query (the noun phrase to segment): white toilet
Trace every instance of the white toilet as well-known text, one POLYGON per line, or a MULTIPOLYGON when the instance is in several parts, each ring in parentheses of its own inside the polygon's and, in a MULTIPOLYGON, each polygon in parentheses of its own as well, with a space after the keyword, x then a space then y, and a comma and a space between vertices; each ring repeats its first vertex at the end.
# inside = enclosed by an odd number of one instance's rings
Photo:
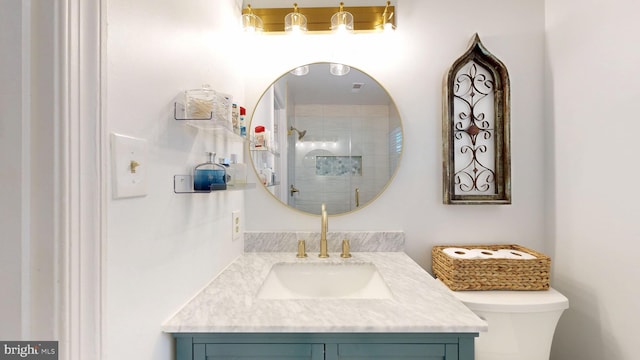
POLYGON ((546 291, 452 291, 456 297, 481 318, 487 321, 489 328, 488 332, 481 333, 475 343, 475 360, 549 360, 551 344, 557 323, 564 310, 569 307, 568 299, 557 291, 552 288, 546 291))

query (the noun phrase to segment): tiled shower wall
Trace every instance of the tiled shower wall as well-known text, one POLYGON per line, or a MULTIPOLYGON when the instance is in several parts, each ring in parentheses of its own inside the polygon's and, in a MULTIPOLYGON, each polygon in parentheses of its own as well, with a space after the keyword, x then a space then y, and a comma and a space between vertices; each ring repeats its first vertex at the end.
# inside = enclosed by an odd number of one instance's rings
MULTIPOLYGON (((297 141, 295 156, 295 185, 300 191, 296 199, 296 207, 301 210, 317 212, 323 202, 327 207, 331 212, 347 212, 355 208, 355 189, 360 188, 360 204, 362 205, 374 198, 388 181, 390 170, 390 112, 389 106, 373 105, 297 105, 295 109, 295 123, 297 128, 307 130, 307 134, 302 141, 297 141), (362 160, 361 175, 319 175, 316 166, 316 156, 360 156, 362 160)), ((341 161, 338 157, 334 161, 341 161)))

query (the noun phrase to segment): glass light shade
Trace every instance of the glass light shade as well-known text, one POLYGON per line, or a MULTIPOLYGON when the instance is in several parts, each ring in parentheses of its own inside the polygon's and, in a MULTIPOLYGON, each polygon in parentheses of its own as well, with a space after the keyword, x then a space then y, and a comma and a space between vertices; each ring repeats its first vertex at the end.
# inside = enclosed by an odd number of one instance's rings
POLYGON ((250 13, 248 14, 243 14, 242 16, 243 30, 246 32, 258 32, 263 31, 263 23, 260 17, 259 17, 254 14, 250 13))
POLYGON ((354 28, 354 18, 351 13, 346 11, 342 11, 342 6, 340 11, 334 14, 331 18, 331 30, 337 32, 352 32, 354 28))
POLYGON ((338 76, 342 76, 348 74, 350 71, 350 67, 346 65, 342 64, 335 63, 331 63, 330 66, 330 73, 333 75, 338 76))
POLYGON ((297 11, 297 4, 294 4, 294 11, 286 15, 284 20, 285 26, 285 32, 292 33, 301 33, 307 31, 307 17, 297 11))
POLYGON ((393 12, 389 11, 390 1, 387 1, 387 3, 384 11, 382 16, 383 18, 382 30, 386 33, 392 32, 395 30, 395 26, 393 24, 392 18, 395 14, 393 12))

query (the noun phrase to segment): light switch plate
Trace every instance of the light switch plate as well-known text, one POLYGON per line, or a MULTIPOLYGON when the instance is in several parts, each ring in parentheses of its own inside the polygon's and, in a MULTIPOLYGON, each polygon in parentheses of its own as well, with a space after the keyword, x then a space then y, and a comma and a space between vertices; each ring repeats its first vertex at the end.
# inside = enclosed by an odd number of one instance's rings
POLYGON ((147 170, 148 166, 147 151, 147 140, 113 133, 111 135, 111 147, 112 167, 113 181, 112 186, 114 199, 147 196, 147 170))

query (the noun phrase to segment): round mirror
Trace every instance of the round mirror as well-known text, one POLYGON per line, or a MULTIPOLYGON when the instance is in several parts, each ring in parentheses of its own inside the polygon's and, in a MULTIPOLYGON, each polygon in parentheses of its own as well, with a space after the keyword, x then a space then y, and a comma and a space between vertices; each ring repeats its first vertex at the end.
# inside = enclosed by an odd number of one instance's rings
POLYGON ((325 203, 328 214, 341 214, 356 210, 372 202, 389 184, 399 166, 403 145, 403 132, 398 110, 388 93, 377 81, 361 71, 343 64, 315 63, 298 67, 277 79, 263 94, 254 110, 248 130, 250 137, 250 152, 254 168, 258 177, 274 197, 284 204, 307 213, 320 214, 321 204, 325 203))

